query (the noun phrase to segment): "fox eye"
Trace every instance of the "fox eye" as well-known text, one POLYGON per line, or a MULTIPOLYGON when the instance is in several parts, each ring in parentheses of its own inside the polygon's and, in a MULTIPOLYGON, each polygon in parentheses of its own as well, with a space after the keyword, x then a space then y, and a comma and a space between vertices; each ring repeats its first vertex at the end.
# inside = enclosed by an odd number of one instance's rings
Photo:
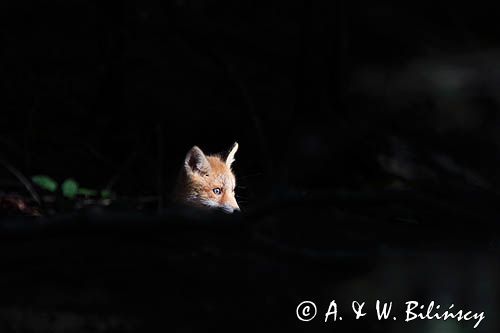
POLYGON ((220 188, 214 188, 213 191, 216 195, 220 195, 222 193, 222 189, 220 188))

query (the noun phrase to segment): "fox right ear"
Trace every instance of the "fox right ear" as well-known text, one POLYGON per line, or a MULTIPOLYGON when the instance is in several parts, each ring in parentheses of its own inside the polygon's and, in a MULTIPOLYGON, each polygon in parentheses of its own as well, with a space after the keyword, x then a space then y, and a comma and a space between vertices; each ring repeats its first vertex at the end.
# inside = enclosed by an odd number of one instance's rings
POLYGON ((189 172, 208 173, 210 170, 210 165, 205 155, 199 147, 195 146, 190 149, 185 158, 184 164, 187 171, 189 172))
POLYGON ((236 160, 235 159, 234 157, 237 151, 239 146, 237 142, 235 142, 227 154, 226 159, 226 163, 228 167, 231 167, 232 163, 236 160))

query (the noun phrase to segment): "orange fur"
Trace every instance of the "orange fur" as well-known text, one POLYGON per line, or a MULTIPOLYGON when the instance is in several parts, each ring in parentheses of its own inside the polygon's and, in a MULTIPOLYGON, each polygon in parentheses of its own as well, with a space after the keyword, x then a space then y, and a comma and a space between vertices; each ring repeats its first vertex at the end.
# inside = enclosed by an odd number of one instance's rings
POLYGON ((174 196, 174 201, 192 206, 216 209, 220 209, 228 213, 232 213, 240 210, 235 197, 235 193, 236 179, 232 171, 231 166, 234 160, 234 155, 239 147, 236 142, 224 157, 220 154, 212 155, 205 155, 196 145, 187 153, 183 167, 180 172, 174 196))

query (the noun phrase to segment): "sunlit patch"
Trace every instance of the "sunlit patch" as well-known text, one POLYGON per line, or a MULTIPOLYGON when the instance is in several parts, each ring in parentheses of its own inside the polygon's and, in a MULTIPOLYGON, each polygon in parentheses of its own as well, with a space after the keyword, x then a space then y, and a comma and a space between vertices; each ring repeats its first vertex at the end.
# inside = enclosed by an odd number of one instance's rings
POLYGON ((194 206, 219 209, 227 213, 232 213, 239 209, 234 190, 236 183, 235 177, 231 169, 231 165, 234 161, 234 155, 239 145, 235 144, 231 149, 229 155, 225 156, 221 154, 209 155, 205 155, 196 145, 191 149, 186 156, 183 168, 179 178, 176 190, 176 199, 181 202, 194 206))

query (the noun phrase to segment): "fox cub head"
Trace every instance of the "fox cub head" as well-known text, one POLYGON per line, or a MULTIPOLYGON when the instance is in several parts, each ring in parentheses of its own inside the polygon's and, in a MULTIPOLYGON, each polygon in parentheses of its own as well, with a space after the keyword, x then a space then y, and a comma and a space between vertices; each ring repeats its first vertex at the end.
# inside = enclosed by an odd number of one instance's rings
POLYGON ((238 149, 238 143, 235 142, 229 151, 225 154, 205 155, 199 147, 195 146, 190 149, 185 157, 184 164, 181 170, 175 196, 175 201, 197 207, 205 207, 215 209, 220 209, 227 213, 232 213, 235 211, 240 211, 235 195, 236 180, 231 168, 235 154, 238 149))

